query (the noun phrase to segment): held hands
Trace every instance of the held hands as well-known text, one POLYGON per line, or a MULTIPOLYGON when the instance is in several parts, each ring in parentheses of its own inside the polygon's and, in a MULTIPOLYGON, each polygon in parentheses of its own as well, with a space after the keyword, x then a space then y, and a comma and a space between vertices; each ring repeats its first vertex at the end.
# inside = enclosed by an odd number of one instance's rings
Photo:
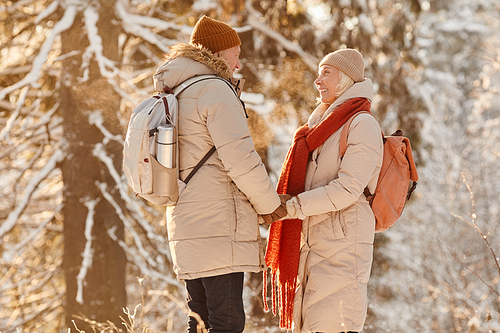
POLYGON ((286 206, 286 202, 290 199, 292 198, 292 196, 288 194, 279 194, 280 200, 281 200, 281 204, 286 206))
POLYGON ((302 210, 302 207, 298 196, 293 196, 295 197, 292 197, 288 200, 286 202, 287 215, 283 218, 286 219, 297 219, 304 220, 306 217, 302 210))
POLYGON ((262 215, 262 219, 268 224, 272 223, 279 220, 290 219, 297 219, 304 220, 306 217, 302 210, 302 209, 298 196, 291 197, 293 196, 286 194, 280 194, 281 205, 274 212, 270 214, 262 215))
POLYGON ((262 217, 267 224, 271 224, 276 221, 281 219, 287 215, 286 201, 291 198, 291 196, 287 194, 286 194, 281 195, 280 193, 279 197, 280 195, 281 204, 276 209, 273 213, 269 214, 262 215, 262 217))

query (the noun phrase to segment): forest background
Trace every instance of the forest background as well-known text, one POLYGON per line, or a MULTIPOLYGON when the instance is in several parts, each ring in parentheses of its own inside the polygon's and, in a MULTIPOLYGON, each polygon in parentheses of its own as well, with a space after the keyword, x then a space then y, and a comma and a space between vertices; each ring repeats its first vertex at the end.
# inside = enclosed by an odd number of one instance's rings
MULTIPOLYGON (((153 94, 152 75, 171 45, 187 41, 197 19, 204 14, 226 22, 237 29, 242 41, 241 69, 237 75, 247 80, 242 97, 250 114, 249 122, 257 148, 275 184, 294 130, 305 122, 316 104, 317 92, 313 86, 319 60, 328 53, 346 47, 358 49, 365 56, 366 74, 376 84, 372 110, 386 134, 401 128, 411 141, 420 176, 419 184, 400 221, 390 231, 376 235, 374 263, 369 288, 369 311, 364 332, 500 332, 500 234, 498 230, 500 211, 500 3, 494 0, 104 0, 7 0, 0 3, 0 300, 0 332, 75 332, 77 327, 88 332, 120 329, 141 332, 184 332, 186 315, 184 287, 172 273, 163 209, 146 204, 129 190, 121 166, 124 132, 134 105, 153 94)), ((262 310, 260 274, 246 274, 245 297, 248 332, 277 332, 277 318, 262 310)))

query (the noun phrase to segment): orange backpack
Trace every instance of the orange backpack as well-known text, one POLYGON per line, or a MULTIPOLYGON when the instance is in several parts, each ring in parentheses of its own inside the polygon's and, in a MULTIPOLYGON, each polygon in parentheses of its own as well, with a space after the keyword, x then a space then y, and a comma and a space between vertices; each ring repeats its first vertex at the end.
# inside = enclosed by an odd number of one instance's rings
MULTIPOLYGON (((402 136, 403 132, 400 129, 390 136, 386 136, 382 133, 384 145, 383 152, 383 161, 378 180, 375 192, 371 194, 368 188, 365 188, 364 193, 373 211, 376 221, 375 232, 383 232, 393 225, 400 216, 407 201, 417 186, 418 176, 411 149, 410 143, 408 138, 402 136)), ((343 157, 347 148, 347 138, 348 130, 353 119, 361 113, 368 113, 366 112, 358 112, 349 119, 343 127, 340 140, 340 156, 343 157)))

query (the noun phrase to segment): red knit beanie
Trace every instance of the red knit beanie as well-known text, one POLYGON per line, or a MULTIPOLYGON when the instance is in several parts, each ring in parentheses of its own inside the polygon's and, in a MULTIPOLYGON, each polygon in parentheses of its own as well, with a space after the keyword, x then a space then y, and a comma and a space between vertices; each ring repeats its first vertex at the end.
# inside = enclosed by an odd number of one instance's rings
POLYGON ((241 41, 235 30, 225 23, 206 16, 199 19, 195 26, 190 38, 190 44, 196 45, 200 45, 208 49, 214 53, 228 49, 237 46, 241 45, 241 41))

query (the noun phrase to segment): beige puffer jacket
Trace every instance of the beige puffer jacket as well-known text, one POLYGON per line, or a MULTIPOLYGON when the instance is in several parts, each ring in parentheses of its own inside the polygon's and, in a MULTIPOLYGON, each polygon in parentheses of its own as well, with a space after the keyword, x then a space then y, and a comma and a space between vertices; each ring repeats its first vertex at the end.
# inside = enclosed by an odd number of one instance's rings
MULTIPOLYGON (((383 144, 379 124, 371 115, 361 114, 353 120, 348 133, 348 147, 342 162, 339 155, 339 143, 342 127, 329 137, 325 143, 313 152, 306 173, 305 192, 298 195, 303 212, 307 216, 302 225, 301 254, 299 268, 300 286, 296 295, 294 305, 294 331, 311 332, 328 332, 361 331, 366 317, 367 303, 367 283, 369 279, 372 261, 375 222, 373 213, 362 192, 367 184, 372 193, 375 189, 382 161, 383 144)), ((355 84, 330 106, 320 105, 311 115, 308 122, 311 128, 318 123, 340 104, 354 97, 365 97, 371 100, 373 92, 372 83, 368 78, 364 81, 355 84)))
MULTIPOLYGON (((196 83, 178 95, 179 109, 179 163, 181 179, 185 179, 191 170, 215 144, 217 150, 198 171, 181 194, 176 206, 167 208, 167 220, 169 243, 175 271, 179 280, 212 276, 235 272, 248 271, 257 272, 262 269, 259 242, 260 237, 257 214, 270 214, 280 205, 280 200, 270 180, 260 157, 255 150, 242 104, 231 88, 223 80, 213 79, 196 83)), ((210 51, 186 44, 178 44, 172 47, 166 62, 157 71, 154 76, 156 91, 163 91, 164 87, 173 88, 194 75, 216 74, 229 80, 233 79, 227 61, 213 55, 210 51)))

